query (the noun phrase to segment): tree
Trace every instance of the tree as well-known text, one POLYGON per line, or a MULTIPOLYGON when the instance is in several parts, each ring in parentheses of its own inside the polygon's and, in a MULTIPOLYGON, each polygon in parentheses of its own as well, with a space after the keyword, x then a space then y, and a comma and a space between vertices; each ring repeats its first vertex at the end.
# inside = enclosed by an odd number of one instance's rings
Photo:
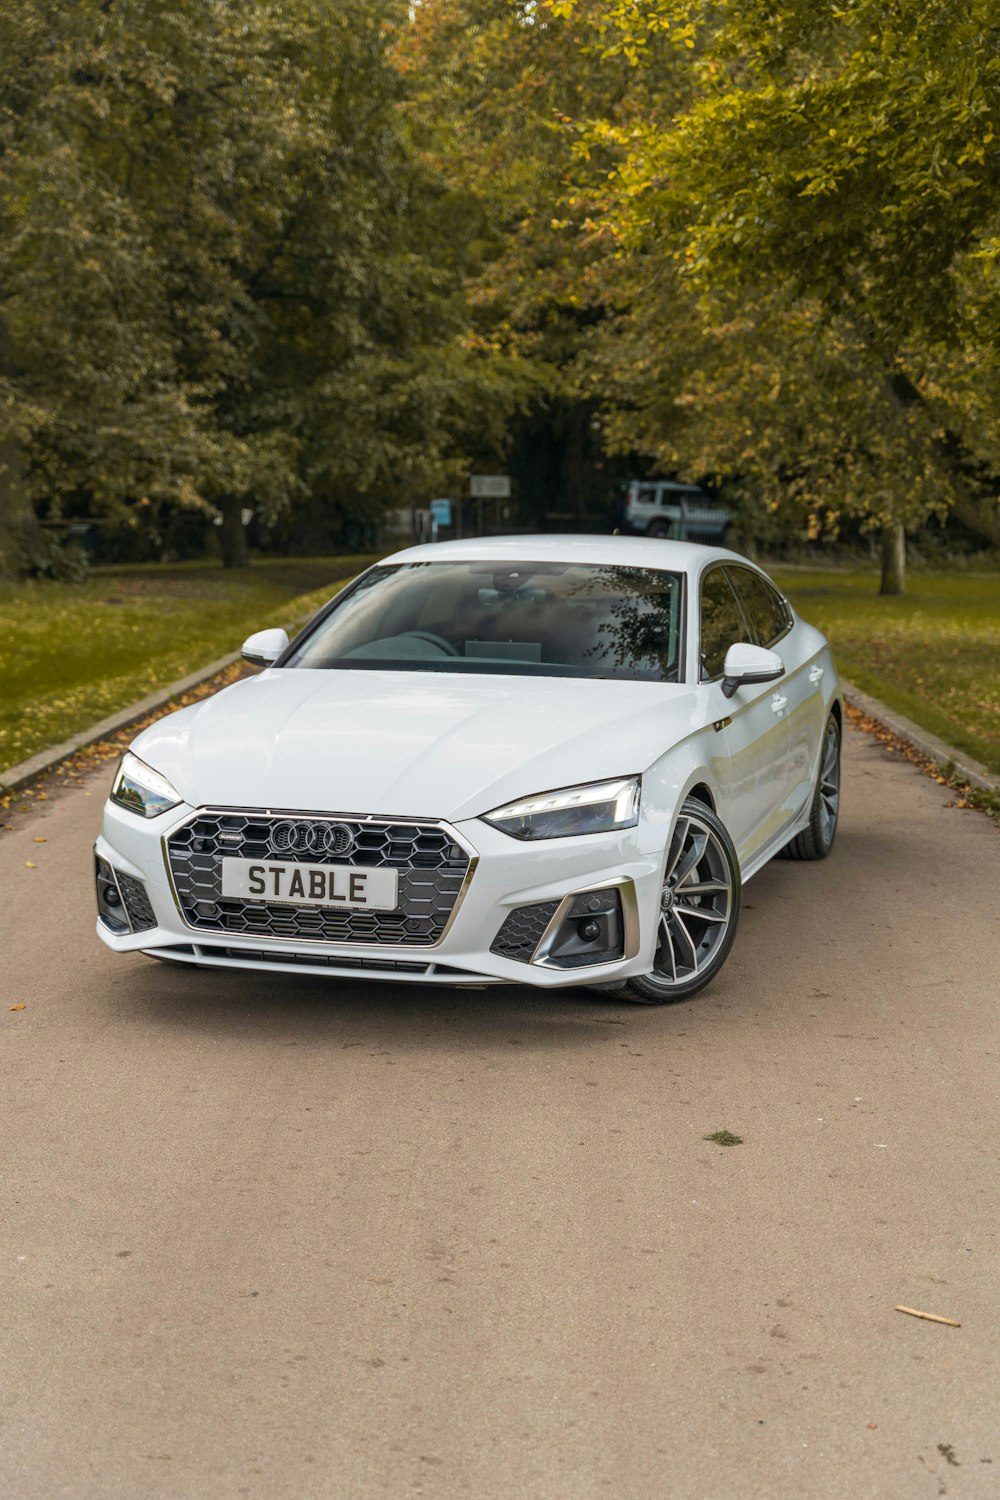
MULTIPOLYGON (((606 261, 615 254, 615 240, 599 217, 613 155, 599 142, 588 144, 582 123, 596 115, 625 124, 641 118, 645 100, 625 59, 605 59, 590 44, 600 0, 588 0, 566 17, 533 0, 421 0, 399 56, 412 81, 411 106, 427 156, 464 196, 478 205, 482 263, 470 287, 477 329, 495 359, 509 359, 521 373, 521 403, 510 412, 503 458, 521 481, 522 498, 541 522, 546 511, 564 507, 579 518, 587 505, 606 498, 598 397, 581 379, 580 353, 607 314, 606 261)), ((656 87, 662 94, 677 71, 669 48, 664 48, 656 87)))
MULTIPOLYGON (((619 150, 608 220, 633 260, 666 251, 674 267, 668 306, 689 301, 699 354, 709 351, 693 405, 682 384, 683 421, 674 408, 658 436, 662 444, 677 427, 689 438, 708 411, 742 417, 729 432, 752 429, 752 463, 765 445, 783 453, 782 467, 816 508, 857 507, 888 530, 887 557, 898 559, 899 526, 935 505, 960 504, 976 514, 984 469, 997 462, 997 304, 985 274, 1000 249, 997 233, 1000 183, 994 142, 1000 99, 996 17, 985 0, 928 7, 919 0, 849 0, 834 9, 792 0, 705 9, 680 0, 606 1, 593 23, 605 53, 626 55, 641 74, 653 38, 669 37, 688 55, 695 85, 685 109, 655 112, 628 133, 603 118, 591 123, 591 134, 619 150), (737 355, 734 369, 711 358, 712 343, 737 355), (970 364, 988 377, 973 392, 970 364)), ((642 332, 648 349, 664 331, 662 296, 630 310, 631 333, 642 332)), ((656 405, 648 389, 637 402, 649 415, 656 405)), ((573 0, 551 0, 558 13, 576 10, 573 0)))
POLYGON ((247 558, 242 513, 249 506, 266 522, 306 495, 376 511, 457 467, 456 443, 478 404, 502 409, 506 371, 471 338, 464 293, 470 257, 463 205, 413 146, 403 106, 405 79, 390 61, 395 37, 409 18, 404 0, 235 0, 206 6, 197 0, 87 0, 74 6, 11 0, 0 21, 0 286, 0 313, 11 353, 0 373, 0 443, 14 451, 26 498, 54 513, 70 503, 113 514, 142 498, 218 510, 224 562, 240 566, 247 558))

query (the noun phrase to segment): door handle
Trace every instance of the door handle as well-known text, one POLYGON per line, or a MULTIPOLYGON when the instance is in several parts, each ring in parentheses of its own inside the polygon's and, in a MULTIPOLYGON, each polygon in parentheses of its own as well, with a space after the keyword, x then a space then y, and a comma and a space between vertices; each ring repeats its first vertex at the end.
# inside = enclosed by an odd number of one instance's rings
POLYGON ((813 666, 809 673, 809 681, 813 684, 818 684, 822 679, 824 675, 824 669, 818 666, 813 666))
POLYGON ((775 714, 779 714, 784 710, 788 702, 786 696, 774 695, 771 701, 771 709, 775 714))

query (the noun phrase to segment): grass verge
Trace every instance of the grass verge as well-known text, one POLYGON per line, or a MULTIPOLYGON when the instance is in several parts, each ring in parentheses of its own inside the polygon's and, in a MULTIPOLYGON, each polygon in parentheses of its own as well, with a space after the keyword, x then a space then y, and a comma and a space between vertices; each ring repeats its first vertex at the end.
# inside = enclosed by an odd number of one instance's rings
POLYGON ((258 560, 247 570, 224 571, 216 564, 157 565, 99 569, 78 586, 40 582, 0 586, 0 780, 5 769, 238 647, 251 630, 289 624, 320 607, 341 585, 376 558, 350 555, 324 558, 258 560))
POLYGON ((769 570, 801 615, 828 635, 839 669, 859 687, 1000 774, 1000 574, 912 573, 904 598, 880 598, 877 573, 864 571, 815 571, 777 568, 769 570))

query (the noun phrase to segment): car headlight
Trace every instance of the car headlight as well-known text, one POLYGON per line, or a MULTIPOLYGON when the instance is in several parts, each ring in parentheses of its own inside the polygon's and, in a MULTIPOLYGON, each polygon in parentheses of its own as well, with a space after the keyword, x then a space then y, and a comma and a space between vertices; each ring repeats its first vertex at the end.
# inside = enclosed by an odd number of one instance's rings
POLYGON ((154 817, 180 804, 183 800, 166 778, 130 752, 125 753, 116 775, 111 794, 111 801, 145 818, 154 817))
POLYGON ((525 840, 536 840, 606 832, 634 826, 638 820, 640 777, 634 776, 571 787, 514 801, 483 815, 486 821, 513 837, 525 840))

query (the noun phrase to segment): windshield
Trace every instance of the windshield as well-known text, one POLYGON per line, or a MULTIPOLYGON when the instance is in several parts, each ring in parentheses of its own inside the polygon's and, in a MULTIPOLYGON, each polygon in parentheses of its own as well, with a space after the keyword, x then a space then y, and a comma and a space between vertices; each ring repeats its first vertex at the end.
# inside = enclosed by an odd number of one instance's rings
POLYGON ((682 587, 681 575, 650 569, 570 563, 480 562, 408 563, 376 568, 345 593, 328 614, 303 633, 281 665, 316 669, 352 668, 679 681, 682 587))

